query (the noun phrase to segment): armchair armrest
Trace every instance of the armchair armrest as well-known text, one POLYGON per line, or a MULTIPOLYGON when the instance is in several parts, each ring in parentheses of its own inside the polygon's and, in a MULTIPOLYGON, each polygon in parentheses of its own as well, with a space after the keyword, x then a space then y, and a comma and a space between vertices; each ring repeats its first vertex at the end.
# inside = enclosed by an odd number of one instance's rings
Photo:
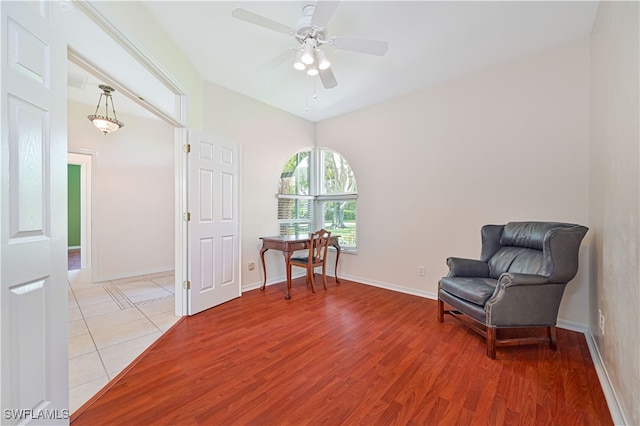
POLYGON ((502 274, 499 278, 497 287, 503 287, 523 285, 540 285, 549 283, 549 277, 541 275, 531 274, 515 273, 511 273, 507 272, 502 274))
POLYGON ((519 326, 555 326, 560 303, 562 299, 565 284, 552 282, 547 276, 531 274, 511 273, 504 273, 499 277, 494 293, 487 301, 485 305, 485 310, 487 314, 487 325, 500 327, 519 326))
POLYGON ((488 263, 478 260, 453 257, 449 257, 446 261, 449 268, 449 272, 448 277, 474 277, 485 278, 489 277, 489 268, 488 263))

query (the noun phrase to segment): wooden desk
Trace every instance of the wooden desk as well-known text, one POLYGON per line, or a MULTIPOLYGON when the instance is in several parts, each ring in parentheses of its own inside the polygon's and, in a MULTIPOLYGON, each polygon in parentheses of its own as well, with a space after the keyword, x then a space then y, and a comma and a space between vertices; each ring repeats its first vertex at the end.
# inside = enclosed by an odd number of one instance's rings
MULTIPOLYGON (((293 235, 268 237, 259 237, 263 241, 260 255, 263 269, 264 281, 261 290, 265 289, 267 279, 266 272, 266 265, 264 259, 264 254, 268 249, 277 250, 283 252, 285 260, 287 283, 287 290, 285 298, 290 300, 291 278, 290 260, 294 251, 303 250, 308 250, 310 239, 310 234, 293 235)), ((336 283, 340 281, 337 275, 338 263, 341 250, 339 243, 339 235, 330 235, 328 244, 336 249, 335 276, 336 283)))

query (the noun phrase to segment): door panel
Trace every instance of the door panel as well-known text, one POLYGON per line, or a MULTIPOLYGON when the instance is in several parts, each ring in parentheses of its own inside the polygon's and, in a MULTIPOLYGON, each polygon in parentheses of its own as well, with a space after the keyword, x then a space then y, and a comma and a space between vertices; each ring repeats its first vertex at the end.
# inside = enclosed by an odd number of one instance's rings
POLYGON ((2 43, 1 98, 1 139, 2 149, 0 181, 1 212, 0 227, 0 324, 1 330, 0 397, 4 424, 29 423, 66 423, 68 416, 68 346, 66 245, 66 43, 28 2, 0 2, 2 43))
POLYGON ((187 154, 188 194, 188 211, 192 214, 188 223, 188 280, 192 283, 188 295, 188 311, 191 315, 240 296, 239 252, 238 179, 239 170, 237 146, 198 132, 189 130, 189 139, 192 151, 187 154))

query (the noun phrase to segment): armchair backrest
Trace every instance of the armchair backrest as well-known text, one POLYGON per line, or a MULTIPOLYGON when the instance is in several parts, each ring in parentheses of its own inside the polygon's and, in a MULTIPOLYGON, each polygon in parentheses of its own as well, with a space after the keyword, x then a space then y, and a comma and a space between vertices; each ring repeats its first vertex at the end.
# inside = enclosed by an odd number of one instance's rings
POLYGON ((588 229, 581 225, 553 222, 511 222, 504 225, 485 225, 482 229, 482 247, 481 260, 488 262, 491 277, 496 279, 505 272, 520 273, 540 275, 548 277, 550 282, 561 283, 566 283, 576 276, 578 265, 578 256, 580 244, 588 229))

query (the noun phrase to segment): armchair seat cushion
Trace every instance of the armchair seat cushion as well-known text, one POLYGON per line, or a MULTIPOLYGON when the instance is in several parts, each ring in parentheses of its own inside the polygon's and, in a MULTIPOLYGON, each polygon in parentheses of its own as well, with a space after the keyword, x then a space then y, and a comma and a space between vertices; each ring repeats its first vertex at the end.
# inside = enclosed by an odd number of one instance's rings
POLYGON ((491 278, 480 278, 458 277, 443 277, 440 281, 440 288, 445 291, 459 298, 480 306, 484 306, 486 301, 493 295, 498 280, 491 278))

